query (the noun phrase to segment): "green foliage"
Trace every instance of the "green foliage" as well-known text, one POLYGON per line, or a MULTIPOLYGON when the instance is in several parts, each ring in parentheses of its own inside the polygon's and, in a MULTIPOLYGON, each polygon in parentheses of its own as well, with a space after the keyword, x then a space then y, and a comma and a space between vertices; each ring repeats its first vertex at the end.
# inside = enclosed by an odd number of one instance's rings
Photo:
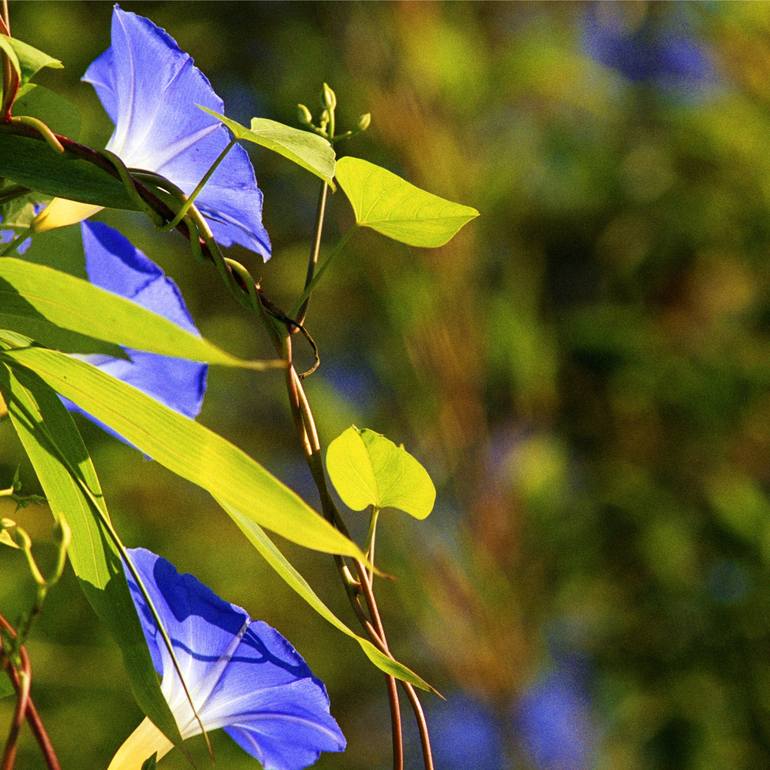
POLYGON ((253 521, 243 516, 236 510, 228 508, 225 504, 221 503, 246 537, 275 571, 310 607, 335 628, 356 641, 369 660, 383 672, 428 691, 436 692, 433 688, 419 676, 402 664, 384 655, 368 640, 355 633, 342 621, 331 610, 318 596, 309 584, 280 551, 260 526, 253 521))
POLYGON ((0 34, 0 47, 9 57, 20 78, 22 85, 30 80, 43 68, 63 69, 62 62, 16 38, 0 34))
POLYGON ((419 188, 386 169, 359 158, 347 156, 338 161, 336 167, 336 178, 352 205, 358 225, 368 227, 392 239, 414 246, 430 248, 443 246, 454 237, 463 226, 479 215, 479 211, 471 207, 449 201, 419 188))
POLYGON ((0 128, 0 176, 53 197, 60 197, 110 208, 133 210, 140 209, 127 193, 122 183, 108 172, 90 162, 76 157, 70 153, 58 153, 40 139, 8 133, 0 128))
POLYGON ((80 131, 80 115, 75 105, 57 93, 40 85, 28 84, 21 87, 14 103, 13 111, 15 116, 30 116, 41 120, 53 131, 73 139, 77 139, 80 131))
POLYGON ((328 141, 311 132, 297 129, 269 119, 252 117, 249 129, 238 122, 205 107, 199 108, 219 119, 233 134, 238 140, 247 141, 264 147, 290 160, 333 186, 333 179, 335 171, 335 153, 328 141))
POLYGON ((180 741, 178 730, 160 687, 122 569, 120 553, 108 530, 109 515, 92 462, 71 417, 53 390, 32 373, 23 369, 11 371, 8 367, 0 365, 0 384, 8 406, 11 421, 43 487, 54 517, 64 519, 71 530, 72 539, 68 555, 83 592, 96 613, 107 627, 120 647, 135 697, 144 711, 171 740, 180 741))
POLYGON ((436 495, 435 487, 424 467, 400 445, 395 444, 384 436, 371 430, 352 426, 330 443, 327 451, 326 464, 329 475, 338 493, 347 506, 354 510, 363 510, 371 505, 378 509, 395 508, 403 511, 418 519, 425 519, 433 509, 436 495))
POLYGON ((365 559, 360 549, 314 511, 298 496, 255 461, 226 440, 199 424, 159 403, 135 388, 102 372, 98 368, 55 351, 31 347, 4 351, 1 356, 6 362, 31 369, 51 387, 121 435, 143 452, 178 475, 206 490, 233 510, 296 543, 315 550, 365 559))
MULTIPOLYGON (((0 259, 0 326, 19 331, 33 330, 30 336, 39 341, 56 341, 57 327, 113 344, 164 355, 216 364, 262 370, 270 364, 255 361, 247 362, 230 355, 213 344, 133 302, 96 286, 87 281, 43 265, 13 258, 0 259)), ((62 335, 64 342, 71 346, 73 338, 62 335)))

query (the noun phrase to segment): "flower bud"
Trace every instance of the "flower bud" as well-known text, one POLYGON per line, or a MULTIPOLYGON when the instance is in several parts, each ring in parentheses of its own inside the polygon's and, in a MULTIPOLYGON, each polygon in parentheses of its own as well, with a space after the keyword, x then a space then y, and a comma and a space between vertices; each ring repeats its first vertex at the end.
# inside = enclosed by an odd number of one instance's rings
POLYGON ((371 123, 371 113, 364 113, 358 118, 357 126, 360 131, 366 131, 371 123))
POLYGON ((336 95, 333 89, 326 83, 324 83, 323 87, 321 103, 323 107, 330 111, 335 110, 337 103, 336 95))
POLYGON ((297 119, 300 124, 308 126, 312 125, 313 119, 312 114, 308 108, 308 107, 303 104, 297 104, 297 119))

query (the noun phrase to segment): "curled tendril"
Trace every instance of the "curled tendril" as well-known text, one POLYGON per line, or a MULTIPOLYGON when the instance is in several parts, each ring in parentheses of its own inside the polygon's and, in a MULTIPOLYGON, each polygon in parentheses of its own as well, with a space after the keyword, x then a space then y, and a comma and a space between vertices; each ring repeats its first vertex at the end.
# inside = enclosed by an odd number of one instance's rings
MULTIPOLYGON (((134 177, 151 184, 156 190, 167 194, 171 201, 185 208, 184 222, 189 230, 189 240, 194 256, 199 259, 202 255, 201 242, 206 246, 208 253, 220 276, 234 298, 244 307, 255 312, 266 314, 286 327, 290 333, 297 331, 304 337, 310 346, 314 357, 313 363, 309 369, 299 375, 303 379, 314 373, 320 367, 320 358, 317 344, 301 322, 288 316, 267 297, 247 268, 237 260, 224 256, 205 219, 196 206, 189 203, 188 196, 177 186, 160 175, 137 169, 127 169, 118 158, 115 166, 129 194, 138 198, 143 210, 149 210, 152 221, 161 229, 167 229, 169 224, 141 198, 134 185, 134 177)), ((118 157, 111 153, 104 151, 110 160, 118 157)))

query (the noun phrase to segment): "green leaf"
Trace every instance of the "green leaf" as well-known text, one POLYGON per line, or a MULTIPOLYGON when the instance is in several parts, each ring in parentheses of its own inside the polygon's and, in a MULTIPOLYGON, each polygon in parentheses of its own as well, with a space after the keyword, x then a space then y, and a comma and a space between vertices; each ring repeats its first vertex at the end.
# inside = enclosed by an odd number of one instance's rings
POLYGON ((7 57, 13 69, 21 79, 21 65, 19 61, 18 56, 10 38, 6 35, 0 33, 0 49, 7 57))
POLYGON ((53 150, 41 139, 20 135, 0 126, 0 177, 8 178, 21 185, 54 197, 60 197, 110 208, 134 210, 140 210, 128 194, 119 180, 101 168, 68 152, 62 154, 53 150))
POLYGON ((418 519, 425 519, 433 509, 436 494, 434 486, 426 470, 403 446, 398 446, 382 435, 373 431, 352 426, 331 442, 327 450, 326 463, 329 475, 338 493, 347 506, 354 510, 362 510, 371 505, 379 509, 390 507, 399 509, 418 519))
POLYGON ((51 387, 123 437, 143 452, 173 472, 206 490, 219 500, 242 515, 300 545, 323 552, 345 555, 367 561, 360 549, 306 504, 302 499, 246 454, 223 438, 201 425, 159 403, 135 388, 84 362, 55 351, 33 347, 3 351, 0 356, 8 363, 29 368, 37 374, 51 387))
POLYGON ((16 55, 19 68, 21 83, 24 84, 33 78, 43 68, 63 69, 62 62, 18 39, 4 35, 0 35, 0 45, 7 54, 9 46, 16 55))
POLYGON ((383 672, 428 691, 436 692, 428 683, 404 665, 386 656, 369 641, 355 633, 341 620, 333 612, 318 596, 304 578, 285 557, 260 526, 225 504, 221 503, 247 538, 282 579, 324 619, 334 627, 357 642, 369 660, 383 672))
MULTIPOLYGON (((259 361, 248 362, 230 355, 213 344, 133 302, 71 275, 40 264, 9 257, 0 259, 0 326, 24 331, 32 326, 44 334, 50 334, 52 325, 106 342, 162 355, 223 365, 262 370, 276 366, 259 361)), ((32 332, 33 339, 40 339, 32 332)))
POLYGON ((475 208, 452 202, 418 188, 390 171, 362 159, 347 156, 338 160, 336 166, 336 178, 352 205, 358 225, 368 227, 392 239, 417 247, 439 247, 450 241, 465 224, 480 214, 475 208))
POLYGON ((237 139, 252 142, 279 154, 319 177, 334 187, 333 179, 335 171, 335 152, 329 142, 316 134, 304 130, 300 130, 275 121, 263 118, 252 118, 251 127, 247 128, 238 122, 205 107, 199 106, 200 109, 217 118, 230 130, 237 139))
POLYGON ((31 195, 22 195, 0 205, 0 228, 12 230, 16 233, 29 229, 30 224, 36 215, 35 210, 35 198, 31 195))
POLYGON ((74 139, 78 137, 80 129, 80 115, 74 104, 56 93, 42 86, 31 84, 27 84, 20 89, 14 103, 13 112, 15 116, 31 116, 43 121, 52 131, 74 139))
POLYGON ((68 553, 73 570, 88 601, 112 634, 120 647, 136 699, 145 712, 172 741, 179 742, 181 738, 158 681, 122 568, 120 555, 94 505, 72 474, 73 469, 92 492, 104 520, 109 521, 109 516, 93 465, 71 417, 54 392, 32 373, 23 369, 12 370, 0 365, 0 385, 5 393, 11 421, 37 474, 54 516, 65 520, 71 529, 72 539, 68 553))

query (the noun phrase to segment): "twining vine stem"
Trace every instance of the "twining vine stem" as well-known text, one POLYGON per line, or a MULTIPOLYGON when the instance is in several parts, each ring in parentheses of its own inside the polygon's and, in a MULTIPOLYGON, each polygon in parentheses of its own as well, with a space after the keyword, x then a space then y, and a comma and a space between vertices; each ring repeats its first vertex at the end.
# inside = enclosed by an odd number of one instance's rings
MULTIPOLYGON (((12 770, 15 764, 21 726, 26 719, 37 741, 49 770, 62 770, 46 730, 30 694, 32 677, 30 661, 24 645, 18 647, 18 667, 14 664, 4 645, 0 651, 0 661, 16 692, 17 698, 13 719, 5 746, 0 766, 1 770, 12 770)), ((17 636, 16 631, 4 616, 0 613, 0 629, 12 640, 17 636)))

